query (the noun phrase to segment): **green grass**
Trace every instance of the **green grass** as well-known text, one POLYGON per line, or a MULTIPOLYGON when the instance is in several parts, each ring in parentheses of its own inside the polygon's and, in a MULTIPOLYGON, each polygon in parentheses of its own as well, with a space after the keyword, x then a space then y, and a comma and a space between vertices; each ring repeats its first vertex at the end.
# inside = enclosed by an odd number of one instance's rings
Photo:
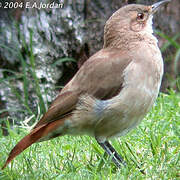
MULTIPOLYGON (((180 165, 179 161, 180 157, 180 120, 180 96, 171 91, 170 91, 169 95, 163 94, 160 95, 155 106, 138 127, 125 136, 111 141, 116 150, 127 160, 127 166, 117 170, 112 161, 103 155, 104 151, 96 142, 95 139, 87 136, 69 136, 59 137, 50 141, 35 144, 16 157, 8 167, 2 171, 0 169, 0 179, 6 180, 13 179, 33 180, 38 179, 42 179, 46 180, 53 179, 115 179, 164 179, 162 180, 176 179, 180 178, 180 165), (140 173, 140 169, 144 170, 145 174, 140 173)), ((2 166, 8 154, 13 147, 22 137, 28 133, 27 129, 14 127, 14 129, 9 129, 10 135, 4 138, 0 132, 0 142, 1 146, 0 151, 0 166, 2 166)))

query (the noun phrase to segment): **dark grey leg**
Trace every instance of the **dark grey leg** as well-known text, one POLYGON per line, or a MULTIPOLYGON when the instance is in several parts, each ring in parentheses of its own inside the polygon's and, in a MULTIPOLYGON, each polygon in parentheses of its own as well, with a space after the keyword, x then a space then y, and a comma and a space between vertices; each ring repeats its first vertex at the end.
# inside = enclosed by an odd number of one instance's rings
POLYGON ((116 151, 111 145, 108 141, 103 142, 105 143, 98 142, 98 141, 97 139, 98 144, 102 147, 109 156, 112 157, 112 160, 119 169, 121 166, 122 165, 126 165, 125 161, 123 159, 116 151))
POLYGON ((117 152, 108 141, 105 141, 106 146, 109 147, 109 148, 114 155, 119 161, 119 162, 125 166, 126 166, 126 163, 122 157, 123 156, 120 156, 117 152))

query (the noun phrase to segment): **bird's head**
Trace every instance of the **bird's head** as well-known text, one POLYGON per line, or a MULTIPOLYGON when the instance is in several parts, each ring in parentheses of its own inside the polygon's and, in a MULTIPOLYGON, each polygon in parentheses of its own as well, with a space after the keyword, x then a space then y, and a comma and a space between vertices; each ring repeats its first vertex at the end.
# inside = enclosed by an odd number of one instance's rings
POLYGON ((153 31, 152 25, 152 21, 154 13, 162 6, 171 1, 169 0, 164 0, 149 6, 136 4, 131 4, 123 7, 116 11, 109 19, 106 23, 104 33, 105 46, 106 46, 112 43, 114 47, 113 41, 115 42, 118 40, 122 41, 124 39, 124 44, 127 39, 135 38, 136 37, 142 38, 139 36, 143 36, 148 34, 152 35, 153 31))

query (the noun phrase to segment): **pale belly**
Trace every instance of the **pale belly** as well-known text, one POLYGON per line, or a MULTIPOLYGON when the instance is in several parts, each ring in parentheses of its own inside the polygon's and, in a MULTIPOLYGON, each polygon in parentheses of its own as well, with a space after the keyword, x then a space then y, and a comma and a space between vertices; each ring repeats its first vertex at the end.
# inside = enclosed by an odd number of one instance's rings
POLYGON ((107 107, 106 107, 102 116, 97 124, 96 123, 95 135, 100 141, 104 141, 106 139, 110 138, 124 135, 139 124, 149 111, 153 105, 158 95, 159 90, 159 86, 157 88, 151 91, 144 90, 143 88, 132 89, 128 88, 121 91, 120 95, 109 101, 107 107))

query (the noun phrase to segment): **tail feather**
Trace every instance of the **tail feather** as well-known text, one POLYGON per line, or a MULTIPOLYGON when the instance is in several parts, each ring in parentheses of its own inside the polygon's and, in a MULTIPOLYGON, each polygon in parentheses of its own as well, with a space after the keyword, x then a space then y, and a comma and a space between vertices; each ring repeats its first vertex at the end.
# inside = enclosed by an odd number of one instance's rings
POLYGON ((56 121, 46 124, 43 125, 34 129, 31 133, 26 136, 21 140, 20 141, 12 150, 9 155, 7 160, 2 168, 3 169, 18 155, 31 145, 47 135, 48 135, 49 132, 51 132, 56 129, 63 124, 64 124, 64 120, 63 122, 61 118, 60 120, 56 121))

